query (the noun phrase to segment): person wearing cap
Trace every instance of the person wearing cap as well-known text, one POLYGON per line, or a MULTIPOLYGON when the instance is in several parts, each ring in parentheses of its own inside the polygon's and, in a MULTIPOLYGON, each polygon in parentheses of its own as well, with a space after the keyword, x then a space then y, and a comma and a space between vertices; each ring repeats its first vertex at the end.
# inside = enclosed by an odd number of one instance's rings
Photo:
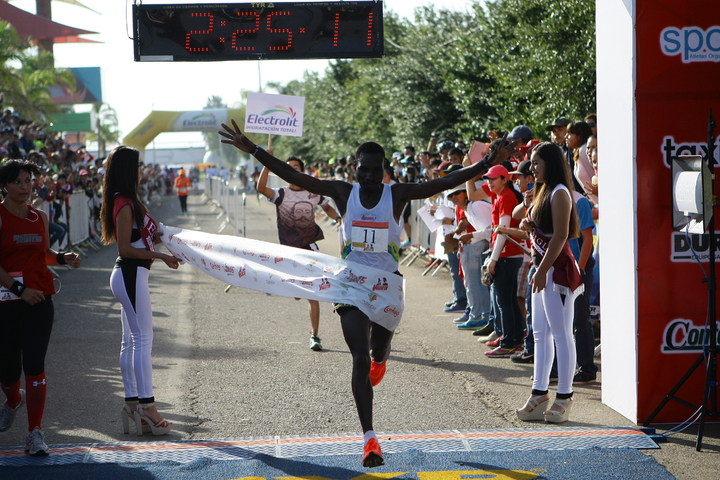
MULTIPOLYGON (((522 265, 524 253, 519 247, 494 231, 492 235, 492 253, 488 271, 494 278, 491 290, 495 311, 495 334, 499 336, 497 343, 493 339, 487 342, 493 349, 484 353, 491 358, 507 358, 521 348, 524 334, 524 319, 517 300, 518 282, 518 272, 522 265)), ((499 226, 516 228, 520 222, 512 218, 513 209, 524 199, 514 188, 507 168, 502 165, 495 165, 482 177, 489 181, 478 189, 473 181, 466 182, 469 199, 474 202, 490 198, 492 202, 492 223, 493 229, 499 226)))
MULTIPOLYGON (((519 285, 518 300, 524 300, 524 315, 526 323, 526 333, 524 341, 524 348, 511 356, 511 361, 515 363, 534 363, 534 338, 532 324, 531 286, 530 281, 535 271, 532 261, 528 261, 521 267, 518 281, 519 285)), ((524 218, 526 209, 532 201, 534 192, 535 180, 531 170, 531 160, 525 160, 518 165, 516 170, 508 173, 517 176, 517 184, 519 192, 523 195, 524 199, 513 212, 513 218, 520 220, 524 218)), ((528 240, 528 233, 521 230, 501 226, 497 228, 498 233, 505 233, 519 240, 528 240)), ((529 152, 541 142, 533 139, 528 145, 529 152)))
POLYGON ((508 139, 520 139, 522 142, 522 144, 526 144, 533 139, 533 135, 531 129, 525 125, 521 125, 515 127, 508 136, 508 139))
POLYGON ((552 124, 546 126, 545 130, 551 133, 551 141, 556 144, 560 146, 564 146, 566 142, 566 137, 567 127, 572 121, 565 117, 557 117, 552 124))
POLYGON ((184 169, 180 169, 174 183, 175 188, 177 191, 178 198, 180 202, 181 210, 181 216, 188 216, 187 207, 187 199, 189 194, 189 190, 192 186, 192 182, 188 179, 185 173, 184 169))
POLYGON ((485 201, 469 202, 465 184, 461 184, 445 194, 455 204, 458 221, 458 226, 453 233, 459 236, 459 255, 463 274, 468 306, 463 316, 455 320, 458 330, 479 330, 490 324, 490 317, 492 306, 489 288, 481 283, 481 269, 486 257, 485 253, 489 247, 492 233, 491 204, 485 201), (462 227, 467 223, 467 228, 462 227))
MULTIPOLYGON (((372 142, 361 143, 356 152, 358 164, 356 172, 358 184, 319 180, 301 173, 257 146, 241 132, 234 119, 231 127, 222 123, 222 143, 231 144, 242 151, 251 154, 262 164, 290 184, 294 184, 310 192, 332 198, 343 216, 342 239, 342 257, 347 260, 399 275, 399 253, 400 233, 399 220, 406 203, 412 200, 429 198, 484 173, 493 164, 505 160, 513 151, 517 143, 503 145, 482 161, 469 168, 423 183, 397 183, 391 186, 382 183, 385 152, 379 144, 372 142)), ((375 467, 385 464, 373 425, 373 390, 384 377, 394 332, 400 317, 386 327, 374 322, 355 305, 338 304, 335 311, 339 314, 344 337, 352 356, 352 390, 364 437, 364 443, 362 463, 364 467, 375 467)))

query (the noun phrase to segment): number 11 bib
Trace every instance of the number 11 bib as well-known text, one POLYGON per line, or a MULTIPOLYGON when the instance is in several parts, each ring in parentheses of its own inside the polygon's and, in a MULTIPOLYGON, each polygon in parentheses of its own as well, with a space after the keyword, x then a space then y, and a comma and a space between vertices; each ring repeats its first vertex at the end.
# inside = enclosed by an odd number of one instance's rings
POLYGON ((386 222, 377 222, 352 220, 351 240, 352 250, 367 252, 386 252, 388 248, 388 240, 389 224, 386 222))

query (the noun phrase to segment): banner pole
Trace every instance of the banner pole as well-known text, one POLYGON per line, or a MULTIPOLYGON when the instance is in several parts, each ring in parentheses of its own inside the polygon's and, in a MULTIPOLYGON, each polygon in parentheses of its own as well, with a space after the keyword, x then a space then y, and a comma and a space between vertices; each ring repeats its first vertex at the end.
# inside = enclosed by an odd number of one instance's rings
POLYGON ((272 150, 272 134, 269 134, 268 145, 268 150, 272 150))

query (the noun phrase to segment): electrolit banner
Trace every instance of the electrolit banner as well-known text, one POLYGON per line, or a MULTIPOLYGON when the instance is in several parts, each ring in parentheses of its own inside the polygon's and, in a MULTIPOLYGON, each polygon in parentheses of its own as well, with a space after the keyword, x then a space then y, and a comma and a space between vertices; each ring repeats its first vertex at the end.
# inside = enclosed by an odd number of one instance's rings
POLYGON ((173 126, 172 131, 217 131, 222 129, 221 124, 228 123, 228 113, 227 109, 218 109, 214 110, 204 110, 183 112, 176 119, 173 126))
POLYGON ((245 131, 251 133, 260 133, 278 135, 301 137, 303 132, 303 126, 305 97, 256 93, 248 93, 247 100, 245 123, 245 131))
MULTIPOLYGON (((672 204, 671 159, 687 153, 708 156, 708 119, 710 108, 716 120, 720 118, 720 34, 720 3, 716 0, 636 0, 636 110, 637 180, 638 305, 637 333, 638 343, 638 423, 644 422, 690 368, 709 342, 707 324, 708 291, 703 270, 694 255, 706 266, 715 252, 710 252, 708 232, 703 235, 690 235, 672 230, 671 219, 672 204)), ((702 404, 705 370, 699 368, 685 383, 677 395, 684 400, 697 405, 702 404)), ((676 402, 669 402, 653 420, 658 423, 683 421, 693 413, 691 409, 676 402)), ((713 137, 714 151, 710 153, 712 169, 720 159, 720 132, 717 128, 713 137)))

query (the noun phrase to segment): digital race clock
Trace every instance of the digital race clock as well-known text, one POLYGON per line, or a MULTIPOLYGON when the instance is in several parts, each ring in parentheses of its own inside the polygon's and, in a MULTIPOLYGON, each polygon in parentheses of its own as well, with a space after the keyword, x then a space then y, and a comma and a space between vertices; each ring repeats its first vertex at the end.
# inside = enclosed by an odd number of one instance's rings
POLYGON ((133 5, 134 45, 134 61, 208 61, 272 59, 303 59, 380 57, 384 56, 382 1, 348 1, 342 2, 251 3, 212 5, 133 5))

